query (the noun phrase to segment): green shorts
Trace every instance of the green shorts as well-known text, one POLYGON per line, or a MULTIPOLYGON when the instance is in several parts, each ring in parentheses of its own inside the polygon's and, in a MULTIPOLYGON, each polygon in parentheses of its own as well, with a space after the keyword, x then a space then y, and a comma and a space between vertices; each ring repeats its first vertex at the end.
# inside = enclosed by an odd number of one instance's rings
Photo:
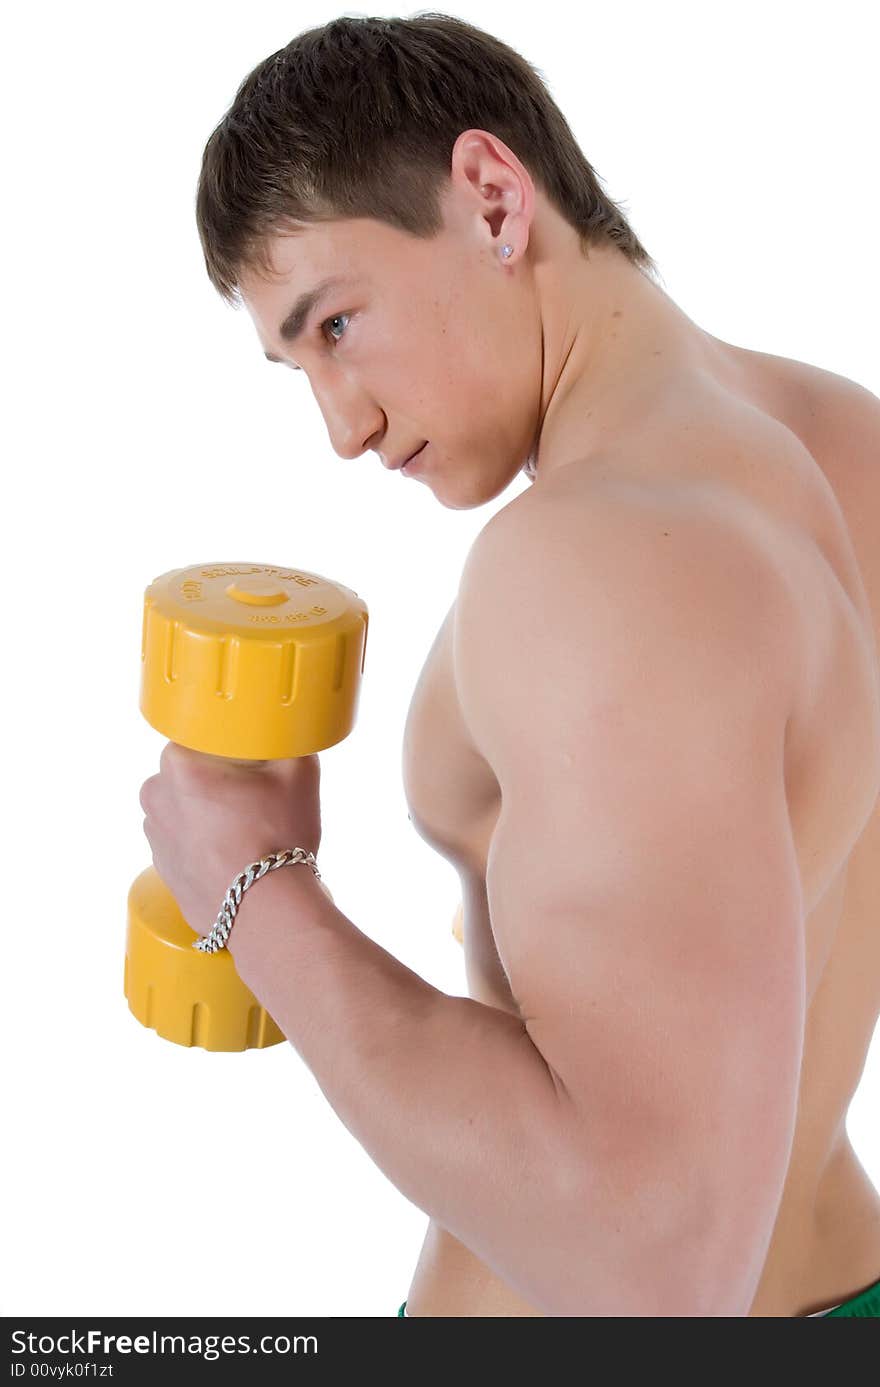
POLYGON ((866 1288, 833 1308, 824 1311, 814 1312, 809 1317, 875 1317, 880 1318, 880 1278, 866 1288))
MULTIPOLYGON (((814 1312, 807 1317, 880 1317, 880 1278, 866 1288, 852 1297, 829 1310, 814 1312)), ((397 1317, 406 1317, 406 1301, 403 1301, 397 1313, 397 1317)))

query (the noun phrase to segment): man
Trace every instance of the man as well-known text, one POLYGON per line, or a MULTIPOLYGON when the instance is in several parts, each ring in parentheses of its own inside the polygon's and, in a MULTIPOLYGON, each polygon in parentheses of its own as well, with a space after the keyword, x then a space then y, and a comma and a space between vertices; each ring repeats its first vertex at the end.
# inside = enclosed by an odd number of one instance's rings
MULTIPOLYGON (((238 970, 310 1066, 333 1108, 389 1178, 432 1218, 405 1310, 414 1315, 880 1315, 880 1199, 846 1138, 845 1119, 880 1008, 880 948, 874 903, 880 886, 879 400, 840 376, 723 344, 693 323, 656 284, 645 249, 597 183, 549 96, 518 54, 459 20, 427 19, 343 20, 301 36, 250 74, 206 150, 197 208, 207 266, 218 290, 245 303, 267 357, 306 372, 337 454, 396 468, 421 449, 410 471, 447 508, 474 508, 500 495, 524 468, 533 484, 495 514, 478 536, 414 697, 407 733, 406 787, 417 828, 461 870, 470 998, 441 994, 366 937, 324 897, 310 872, 274 873, 245 896, 229 942, 238 970), (412 179, 436 183, 440 221, 413 231, 405 183, 417 137, 426 142, 412 179), (286 157, 292 188, 314 188, 314 207, 286 220, 265 215, 286 157)), ((315 806, 315 765, 292 770, 286 790, 315 806)), ((171 750, 165 780, 203 773, 171 750)), ((205 827, 186 826, 181 809, 174 832, 190 845, 205 827)))

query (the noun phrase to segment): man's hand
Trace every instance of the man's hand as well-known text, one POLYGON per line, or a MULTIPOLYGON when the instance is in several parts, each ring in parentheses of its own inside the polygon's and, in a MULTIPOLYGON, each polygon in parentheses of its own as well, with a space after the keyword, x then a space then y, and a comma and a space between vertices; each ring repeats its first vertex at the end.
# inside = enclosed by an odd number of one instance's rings
POLYGON ((320 768, 318 755, 249 764, 203 754, 168 741, 161 754, 159 773, 145 781, 138 796, 145 814, 144 831, 151 848, 154 867, 171 892, 185 920, 200 936, 208 935, 232 880, 250 863, 283 848, 301 847, 317 855, 321 837, 320 768))

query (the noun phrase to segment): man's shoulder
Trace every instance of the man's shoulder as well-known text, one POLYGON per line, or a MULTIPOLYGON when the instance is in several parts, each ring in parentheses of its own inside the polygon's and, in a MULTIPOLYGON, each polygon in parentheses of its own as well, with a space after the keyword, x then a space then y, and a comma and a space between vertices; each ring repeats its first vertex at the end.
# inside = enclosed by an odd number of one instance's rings
POLYGON ((806 674, 808 659, 797 591, 786 577, 769 525, 763 525, 753 504, 714 478, 667 481, 596 472, 589 476, 569 474, 556 485, 526 490, 491 518, 474 540, 463 567, 457 598, 456 642, 492 643, 492 629, 523 621, 523 639, 539 649, 542 627, 569 630, 574 638, 611 644, 640 639, 640 631, 662 624, 702 650, 714 650, 734 662, 740 656, 753 665, 758 651, 763 652, 765 680, 788 686, 784 696, 794 704, 806 674))
POLYGON ((771 515, 763 512, 753 499, 718 476, 639 475, 571 463, 541 487, 529 487, 493 515, 474 540, 469 555, 501 565, 514 565, 518 557, 593 570, 605 571, 609 564, 633 575, 635 581, 644 576, 644 544, 649 544, 649 555, 663 564, 664 553, 688 552, 695 558, 701 551, 706 561, 698 593, 710 600, 716 595, 708 581, 714 571, 732 577, 718 546, 738 559, 735 587, 740 591, 746 583, 780 579, 779 552, 771 515))

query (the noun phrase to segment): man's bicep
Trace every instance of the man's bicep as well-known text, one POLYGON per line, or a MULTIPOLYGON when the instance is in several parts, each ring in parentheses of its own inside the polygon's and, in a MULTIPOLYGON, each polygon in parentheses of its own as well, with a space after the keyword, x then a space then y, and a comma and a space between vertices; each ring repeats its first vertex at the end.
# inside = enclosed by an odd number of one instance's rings
POLYGON ((487 862, 487 891, 497 947, 527 1031, 553 1074, 589 1157, 629 1162, 645 1174, 683 1168, 682 1161, 731 1192, 776 1168, 787 1155, 799 1073, 804 1015, 803 921, 799 874, 785 800, 777 780, 760 773, 727 797, 720 783, 706 781, 707 801, 685 807, 670 785, 665 805, 648 811, 646 800, 616 814, 606 797, 589 809, 584 795, 565 792, 509 799, 500 816, 487 862))
POLYGON ((771 1221, 793 1129, 803 1021, 803 942, 800 882, 784 791, 782 752, 791 685, 773 624, 781 615, 744 552, 724 554, 722 535, 651 528, 644 517, 615 536, 585 523, 579 554, 561 517, 547 532, 496 526, 491 542, 475 558, 459 602, 457 666, 463 710, 502 787, 502 807, 487 859, 487 893, 499 953, 530 1036, 544 1057, 583 1141, 586 1161, 665 1199, 673 1219, 679 1208, 674 1185, 713 1206, 722 1223, 758 1180, 766 1200, 746 1240, 771 1221), (739 559, 738 588, 723 579, 739 559), (635 554, 635 574, 614 552, 635 554), (695 601, 694 578, 703 577, 701 600, 695 601))

